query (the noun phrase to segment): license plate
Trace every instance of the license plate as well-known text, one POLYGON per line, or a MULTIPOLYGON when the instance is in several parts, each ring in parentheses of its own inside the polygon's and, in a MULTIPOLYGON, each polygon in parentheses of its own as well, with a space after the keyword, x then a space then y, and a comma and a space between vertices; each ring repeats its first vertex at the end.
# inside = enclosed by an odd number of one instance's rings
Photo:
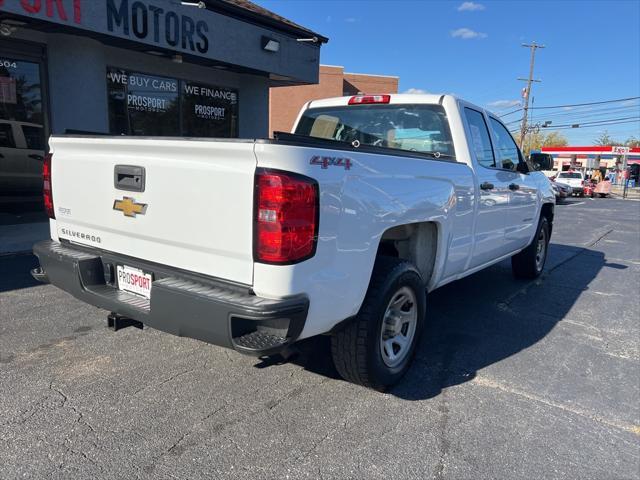
POLYGON ((144 297, 150 300, 150 295, 152 283, 152 275, 135 268, 124 265, 125 266, 118 265, 117 269, 118 285, 119 289, 125 291, 139 295, 144 297))

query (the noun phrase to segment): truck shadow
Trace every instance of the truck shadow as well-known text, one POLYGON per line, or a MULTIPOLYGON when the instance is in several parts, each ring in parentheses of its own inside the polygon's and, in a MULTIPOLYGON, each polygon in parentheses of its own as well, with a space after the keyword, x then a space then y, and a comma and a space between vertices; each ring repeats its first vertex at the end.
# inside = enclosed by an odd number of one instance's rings
MULTIPOLYGON (((626 268, 620 264, 607 264, 603 252, 565 245, 551 244, 548 266, 542 276, 536 281, 514 280, 511 274, 510 262, 506 261, 439 289, 428 296, 427 323, 412 366, 406 376, 389 393, 407 400, 419 400, 435 397, 445 389, 474 379, 479 370, 516 354, 543 339, 567 314, 603 267, 626 268)), ((294 361, 306 369, 333 378, 339 378, 331 361, 328 337, 320 337, 301 344, 302 355, 294 361)))
POLYGON ((0 255, 0 292, 4 292, 14 290, 36 286, 41 284, 34 279, 30 274, 30 270, 38 266, 38 260, 33 254, 17 254, 15 255, 0 255))

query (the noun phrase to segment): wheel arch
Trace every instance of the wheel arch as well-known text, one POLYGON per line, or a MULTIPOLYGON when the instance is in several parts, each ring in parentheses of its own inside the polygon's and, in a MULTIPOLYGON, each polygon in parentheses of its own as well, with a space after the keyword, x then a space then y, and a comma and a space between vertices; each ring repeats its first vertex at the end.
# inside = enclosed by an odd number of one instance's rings
POLYGON ((426 286, 430 285, 438 264, 438 257, 441 228, 436 221, 425 221, 393 226, 384 231, 380 239, 376 256, 392 256, 409 261, 416 266, 424 281, 426 286))

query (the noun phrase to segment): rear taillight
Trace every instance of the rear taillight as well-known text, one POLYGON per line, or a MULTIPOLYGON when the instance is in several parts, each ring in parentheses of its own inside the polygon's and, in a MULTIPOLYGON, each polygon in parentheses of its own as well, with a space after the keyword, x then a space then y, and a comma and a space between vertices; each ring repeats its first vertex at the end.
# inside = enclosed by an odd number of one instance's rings
POLYGON ((54 208, 52 190, 52 177, 51 173, 52 165, 52 155, 53 154, 49 153, 45 155, 43 162, 42 177, 43 175, 43 198, 45 210, 49 218, 55 219, 55 215, 54 208))
POLYGON ((274 170, 260 169, 256 172, 255 190, 254 235, 254 261, 263 263, 282 264, 297 263, 314 255, 317 241, 319 206, 318 185, 313 179, 292 173, 274 170))
POLYGON ((354 96, 349 99, 348 105, 375 104, 388 104, 390 101, 390 95, 362 95, 358 96, 354 96))

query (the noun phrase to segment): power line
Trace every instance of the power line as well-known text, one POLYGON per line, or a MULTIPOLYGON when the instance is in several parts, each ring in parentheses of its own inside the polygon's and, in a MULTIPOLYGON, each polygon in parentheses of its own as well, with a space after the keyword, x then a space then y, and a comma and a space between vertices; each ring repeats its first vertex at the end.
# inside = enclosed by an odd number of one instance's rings
MULTIPOLYGON (((586 128, 594 128, 606 126, 617 125, 623 124, 636 123, 640 122, 640 117, 633 120, 616 121, 612 123, 612 121, 600 123, 588 124, 580 124, 577 126, 569 125, 565 126, 561 126, 547 127, 541 128, 541 131, 549 132, 554 131, 566 130, 586 128)), ((511 133, 514 134, 518 133, 518 130, 510 130, 511 133)))
MULTIPOLYGON (((613 103, 627 101, 640 99, 640 97, 629 97, 625 98, 617 99, 601 101, 576 104, 570 104, 550 106, 546 106, 528 107, 534 109, 549 109, 571 107, 576 107, 603 104, 613 103)), ((523 108, 519 108, 512 111, 499 115, 499 119, 504 117, 523 110, 523 108)))
POLYGON ((619 102, 639 99, 640 97, 636 96, 637 97, 631 97, 612 100, 607 100, 603 101, 593 102, 577 104, 570 104, 550 106, 546 106, 530 107, 537 109, 548 109, 568 107, 584 106, 602 104, 619 102))
POLYGON ((511 114, 516 113, 523 110, 523 108, 519 108, 517 109, 512 111, 498 116, 500 118, 507 116, 511 114))
POLYGON ((585 122, 579 122, 557 125, 552 128, 565 127, 573 127, 573 125, 585 126, 587 125, 600 123, 605 122, 616 122, 626 120, 640 120, 640 116, 635 116, 631 117, 625 117, 610 119, 605 119, 593 121, 585 122))

